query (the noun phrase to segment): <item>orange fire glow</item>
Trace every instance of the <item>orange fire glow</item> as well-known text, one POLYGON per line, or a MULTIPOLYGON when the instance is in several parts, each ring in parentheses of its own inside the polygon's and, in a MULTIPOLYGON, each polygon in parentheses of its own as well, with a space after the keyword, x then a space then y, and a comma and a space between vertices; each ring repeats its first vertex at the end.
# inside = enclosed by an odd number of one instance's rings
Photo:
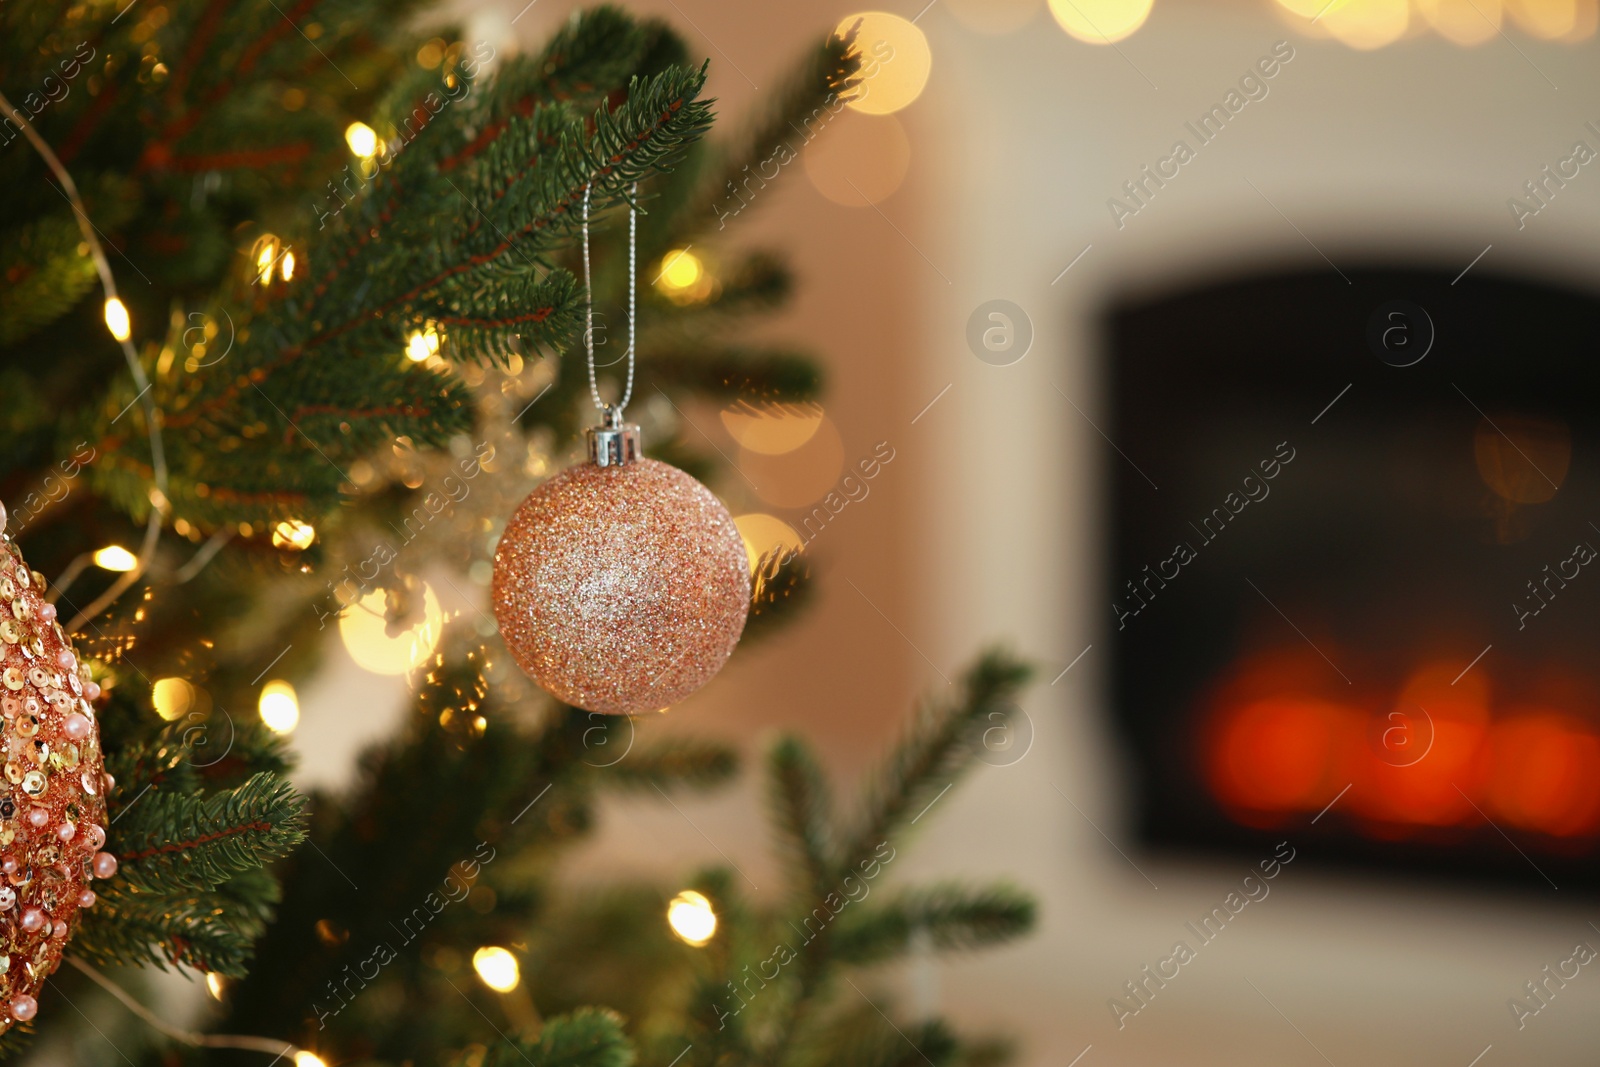
POLYGON ((1487 670, 1481 665, 1463 676, 1464 662, 1433 661, 1416 668, 1395 693, 1351 693, 1325 684, 1325 665, 1296 654, 1275 654, 1246 661, 1218 688, 1210 702, 1203 738, 1206 780, 1213 795, 1236 820, 1249 825, 1269 824, 1292 814, 1318 811, 1349 785, 1341 810, 1371 837, 1392 838, 1426 827, 1473 826, 1486 820, 1559 838, 1586 838, 1600 835, 1600 736, 1594 716, 1582 717, 1573 707, 1542 704, 1495 705, 1487 670))

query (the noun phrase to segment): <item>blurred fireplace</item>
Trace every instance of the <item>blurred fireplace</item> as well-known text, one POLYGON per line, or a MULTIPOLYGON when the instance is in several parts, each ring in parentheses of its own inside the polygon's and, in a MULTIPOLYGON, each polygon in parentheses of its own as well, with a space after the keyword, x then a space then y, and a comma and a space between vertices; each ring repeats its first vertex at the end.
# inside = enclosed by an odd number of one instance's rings
POLYGON ((1539 887, 1600 886, 1600 480, 1600 305, 1588 295, 1493 277, 1482 266, 1452 285, 1453 273, 1386 269, 1266 273, 1118 304, 1107 319, 1111 424, 1105 466, 1112 506, 1110 600, 1115 721, 1134 763, 1140 835, 1153 846, 1257 854, 1290 834, 1320 860, 1539 887))

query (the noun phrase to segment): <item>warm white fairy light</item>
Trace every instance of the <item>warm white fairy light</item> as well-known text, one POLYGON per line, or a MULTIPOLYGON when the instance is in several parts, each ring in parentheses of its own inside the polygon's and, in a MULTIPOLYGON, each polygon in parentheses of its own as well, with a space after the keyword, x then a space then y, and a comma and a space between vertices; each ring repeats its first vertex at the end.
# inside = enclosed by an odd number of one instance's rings
POLYGON ((480 979, 490 988, 501 993, 507 993, 516 989, 520 981, 520 969, 515 956, 506 949, 496 946, 486 946, 478 949, 473 956, 473 966, 480 979))
POLYGON ((257 241, 256 256, 256 263, 257 279, 261 285, 266 286, 271 284, 278 252, 277 239, 269 235, 257 241))
POLYGON ((296 691, 289 682, 281 680, 271 680, 263 688, 258 701, 258 713, 263 723, 272 731, 279 734, 288 734, 294 730, 300 718, 300 711, 296 691))
POLYGON ((429 325, 420 330, 414 331, 409 335, 406 354, 412 362, 423 362, 438 353, 440 348, 440 337, 435 326, 429 325))
POLYGON ((669 904, 667 915, 669 926, 680 939, 693 946, 703 946, 711 940, 717 928, 717 918, 709 899, 701 893, 691 890, 686 890, 676 895, 669 904))
POLYGON ((316 529, 309 523, 294 518, 277 523, 272 532, 272 542, 275 547, 298 551, 306 549, 316 540, 316 529))
POLYGON ((116 340, 125 342, 131 335, 131 323, 129 313, 124 303, 117 297, 111 297, 105 301, 104 310, 104 316, 108 329, 116 340))
POLYGON ((374 130, 365 123, 357 121, 350 124, 345 131, 345 140, 351 151, 357 156, 363 159, 369 159, 376 155, 377 147, 377 136, 374 130))
POLYGON ((92 558, 94 563, 102 569, 115 572, 131 572, 138 564, 138 558, 127 549, 117 544, 110 544, 96 551, 92 558))

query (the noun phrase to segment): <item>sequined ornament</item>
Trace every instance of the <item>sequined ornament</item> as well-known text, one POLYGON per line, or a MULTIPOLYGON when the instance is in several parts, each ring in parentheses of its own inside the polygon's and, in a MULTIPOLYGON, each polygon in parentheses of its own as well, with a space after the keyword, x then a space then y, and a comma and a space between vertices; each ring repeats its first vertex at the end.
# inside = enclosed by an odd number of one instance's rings
POLYGON ((566 703, 595 712, 625 714, 664 709, 701 688, 718 672, 739 641, 750 605, 750 574, 745 546, 728 511, 705 486, 673 466, 638 456, 638 427, 622 424, 615 409, 607 409, 607 426, 590 432, 590 460, 567 469, 540 486, 517 508, 497 546, 493 576, 493 601, 500 632, 518 664, 543 688, 566 703))
POLYGON ((45 981, 59 966, 80 910, 94 904, 91 879, 112 877, 118 863, 104 850, 107 823, 104 796, 112 781, 105 775, 93 702, 100 694, 56 619, 56 607, 44 600, 44 578, 28 568, 17 546, 5 533, 5 510, 0 505, 0 615, 9 625, 0 624, 0 757, 4 760, 0 783, 0 1033, 34 1017, 45 981))

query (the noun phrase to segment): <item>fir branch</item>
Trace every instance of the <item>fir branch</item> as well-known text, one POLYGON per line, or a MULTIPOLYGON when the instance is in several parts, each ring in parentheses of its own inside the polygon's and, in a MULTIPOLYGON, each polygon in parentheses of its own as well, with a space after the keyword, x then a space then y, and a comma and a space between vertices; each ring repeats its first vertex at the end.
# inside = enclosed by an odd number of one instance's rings
POLYGON ((117 829, 120 842, 121 876, 131 886, 151 893, 174 893, 189 889, 208 889, 236 875, 286 854, 303 840, 304 801, 288 783, 269 773, 259 773, 237 788, 202 798, 152 789, 141 801, 124 809, 123 823, 117 829))
POLYGON ((841 916, 832 946, 841 961, 858 965, 876 963, 899 956, 910 948, 914 934, 924 931, 937 949, 974 949, 999 944, 1022 937, 1032 929, 1037 905, 1030 896, 1010 886, 1000 885, 974 891, 954 884, 906 891, 887 903, 868 909, 848 909, 841 916))
POLYGON ((914 816, 968 769, 982 746, 982 733, 1015 711, 1012 700, 1031 674, 1031 668, 1001 651, 989 651, 965 673, 957 700, 946 708, 925 707, 868 788, 864 806, 866 813, 844 852, 844 865, 851 868, 871 855, 876 846, 903 830, 914 816))
POLYGON ((835 845, 830 824, 831 792, 825 777, 812 752, 798 737, 789 736, 781 739, 771 752, 768 762, 769 791, 776 822, 799 882, 807 886, 806 905, 827 895, 836 877, 833 855, 835 845))
POLYGON ((86 912, 72 943, 73 952, 103 966, 152 965, 163 970, 174 965, 241 978, 254 954, 255 941, 264 933, 278 896, 277 883, 260 868, 248 871, 209 891, 147 892, 118 878, 100 887, 95 909, 86 912))
POLYGON ((516 272, 502 285, 492 288, 454 281, 441 288, 427 317, 412 326, 419 330, 431 324, 439 328, 447 340, 443 353, 450 358, 501 362, 513 345, 530 359, 545 351, 562 351, 576 339, 582 321, 583 303, 576 280, 566 270, 552 272, 540 277, 530 270, 516 272))
MULTIPOLYGON (((652 790, 652 786, 668 790, 681 788, 704 789, 723 784, 734 777, 738 768, 738 753, 726 745, 689 738, 670 738, 645 749, 631 752, 600 773, 601 780, 607 785, 615 788, 652 790)), ((591 748, 593 762, 603 765, 610 757, 605 748, 591 748)), ((605 744, 612 743, 608 735, 605 744)))

